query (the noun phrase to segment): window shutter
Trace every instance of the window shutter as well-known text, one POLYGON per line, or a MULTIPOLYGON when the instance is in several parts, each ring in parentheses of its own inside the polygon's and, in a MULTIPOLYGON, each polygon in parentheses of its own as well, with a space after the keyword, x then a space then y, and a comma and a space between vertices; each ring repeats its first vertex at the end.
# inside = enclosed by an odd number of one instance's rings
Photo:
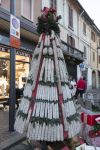
POLYGON ((50 0, 42 0, 42 9, 45 7, 50 7, 50 0))
POLYGON ((66 0, 64 0, 64 26, 67 27, 68 25, 68 11, 67 13, 68 10, 67 5, 68 5, 66 0))
POLYGON ((57 15, 61 15, 62 18, 58 21, 62 24, 63 24, 63 18, 64 20, 63 15, 64 17, 63 10, 63 0, 57 0, 57 15))
POLYGON ((73 10, 69 5, 69 26, 73 28, 73 10))
POLYGON ((69 46, 69 35, 67 33, 67 43, 69 46))
POLYGON ((31 0, 23 0, 23 14, 22 15, 26 18, 31 20, 31 0), (26 12, 26 10, 27 10, 27 11, 26 12))
POLYGON ((57 0, 50 0, 50 6, 51 8, 55 8, 56 9, 57 4, 57 0))
POLYGON ((72 47, 75 48, 75 40, 76 39, 72 38, 72 47))

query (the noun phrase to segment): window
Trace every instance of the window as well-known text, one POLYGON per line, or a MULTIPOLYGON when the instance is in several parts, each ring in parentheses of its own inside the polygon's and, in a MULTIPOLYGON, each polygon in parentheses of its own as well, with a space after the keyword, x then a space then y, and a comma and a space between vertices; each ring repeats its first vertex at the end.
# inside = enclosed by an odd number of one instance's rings
POLYGON ((5 59, 0 58, 0 100, 6 98, 8 98, 9 94, 9 86, 10 72, 10 61, 5 59))
POLYGON ((95 52, 93 52, 93 61, 95 61, 95 52))
POLYGON ((73 28, 73 10, 69 5, 69 27, 73 28))
POLYGON ((84 58, 87 58, 86 46, 84 46, 84 58))
POLYGON ((95 34, 92 30, 91 32, 91 39, 94 43, 95 41, 95 34))
POLYGON ((100 56, 98 56, 99 61, 98 59, 100 65, 100 56))
POLYGON ((56 0, 50 0, 50 4, 51 2, 50 6, 51 8, 55 8, 56 9, 57 4, 56 0))
POLYGON ((86 25, 83 21, 83 34, 87 35, 86 34, 86 25))
POLYGON ((33 0, 21 0, 21 15, 27 19, 33 21, 33 0))
POLYGON ((100 40, 99 38, 98 45, 100 48, 100 40))
POLYGON ((75 39, 71 36, 67 35, 67 41, 68 45, 69 45, 74 48, 75 48, 75 39))

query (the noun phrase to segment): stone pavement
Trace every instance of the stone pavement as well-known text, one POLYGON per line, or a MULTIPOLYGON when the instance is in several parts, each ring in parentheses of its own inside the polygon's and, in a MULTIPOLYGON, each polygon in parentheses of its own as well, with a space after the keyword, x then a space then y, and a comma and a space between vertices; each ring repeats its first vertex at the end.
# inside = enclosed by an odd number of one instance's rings
POLYGON ((8 108, 5 110, 3 110, 1 104, 0 106, 0 150, 2 150, 17 142, 22 139, 24 139, 25 136, 24 135, 20 135, 16 132, 14 132, 10 133, 9 130, 9 112, 8 108))

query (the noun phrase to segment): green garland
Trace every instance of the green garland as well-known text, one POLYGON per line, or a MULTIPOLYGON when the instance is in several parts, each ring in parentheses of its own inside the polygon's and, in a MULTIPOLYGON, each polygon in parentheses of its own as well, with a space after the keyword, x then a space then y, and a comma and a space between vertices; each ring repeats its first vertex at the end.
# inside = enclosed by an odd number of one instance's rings
POLYGON ((94 131, 97 132, 95 131, 100 131, 100 124, 96 124, 94 127, 94 131))
POLYGON ((55 31, 56 34, 59 34, 60 32, 60 30, 58 24, 58 20, 61 19, 61 16, 56 16, 56 11, 54 9, 50 9, 45 7, 43 11, 43 13, 39 18, 38 16, 37 30, 37 31, 40 35, 42 33, 46 33, 47 35, 47 32, 50 36, 52 30, 55 31))
POLYGON ((54 56, 52 55, 46 54, 45 53, 44 58, 49 58, 47 59, 51 58, 49 59, 54 60, 54 56))
POLYGON ((27 114, 24 113, 20 110, 17 114, 17 116, 24 118, 23 119, 23 120, 27 118, 27 114))
POLYGON ((76 113, 75 114, 68 117, 67 116, 67 120, 71 125, 71 122, 75 120, 75 121, 79 121, 79 115, 80 114, 76 113))
POLYGON ((28 99, 26 100, 31 101, 32 99, 32 97, 24 96, 23 94, 23 98, 28 99))
POLYGON ((36 117, 32 117, 31 120, 31 122, 33 125, 34 126, 36 122, 40 124, 43 124, 45 122, 47 126, 48 124, 55 125, 53 124, 57 125, 60 124, 60 119, 52 119, 44 118, 36 117))
POLYGON ((59 102, 57 101, 53 101, 55 100, 51 101, 42 99, 36 99, 35 103, 36 102, 39 103, 39 102, 53 104, 51 103, 56 104, 59 102))
POLYGON ((100 112, 100 108, 96 106, 92 105, 92 111, 95 112, 100 112))
POLYGON ((31 78, 32 79, 28 79, 27 82, 28 83, 32 85, 34 80, 31 78))
POLYGON ((46 86, 55 87, 57 86, 57 83, 56 82, 46 81, 47 82, 43 81, 39 81, 39 84, 42 85, 46 86))
POLYGON ((35 54, 34 58, 37 59, 38 59, 39 54, 35 54))

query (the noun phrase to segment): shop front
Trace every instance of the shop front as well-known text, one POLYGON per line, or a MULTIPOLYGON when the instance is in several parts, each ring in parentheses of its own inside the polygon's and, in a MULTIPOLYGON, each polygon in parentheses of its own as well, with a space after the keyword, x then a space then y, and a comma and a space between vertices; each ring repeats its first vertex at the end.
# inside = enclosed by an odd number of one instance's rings
MULTIPOLYGON (((8 100, 10 91, 10 54, 11 48, 9 42, 9 35, 4 32, 2 33, 1 31, 0 36, 0 103, 2 103, 4 101, 8 100)), ((34 42, 27 40, 29 39, 21 38, 21 47, 20 49, 16 49, 16 55, 15 59, 16 57, 15 70, 16 70, 15 75, 16 75, 15 77, 15 81, 11 81, 14 82, 15 82, 16 86, 21 89, 26 82, 28 76, 30 64, 32 52, 34 51, 34 48, 36 44, 34 42)))
MULTIPOLYGON (((7 47, 0 46, 0 102, 7 100, 9 97, 10 81, 10 49, 7 47)), ((22 50, 16 50, 16 77, 15 76, 16 81, 15 82, 17 87, 21 89, 25 83, 27 79, 29 71, 29 67, 31 55, 31 53, 26 52, 22 50)))

